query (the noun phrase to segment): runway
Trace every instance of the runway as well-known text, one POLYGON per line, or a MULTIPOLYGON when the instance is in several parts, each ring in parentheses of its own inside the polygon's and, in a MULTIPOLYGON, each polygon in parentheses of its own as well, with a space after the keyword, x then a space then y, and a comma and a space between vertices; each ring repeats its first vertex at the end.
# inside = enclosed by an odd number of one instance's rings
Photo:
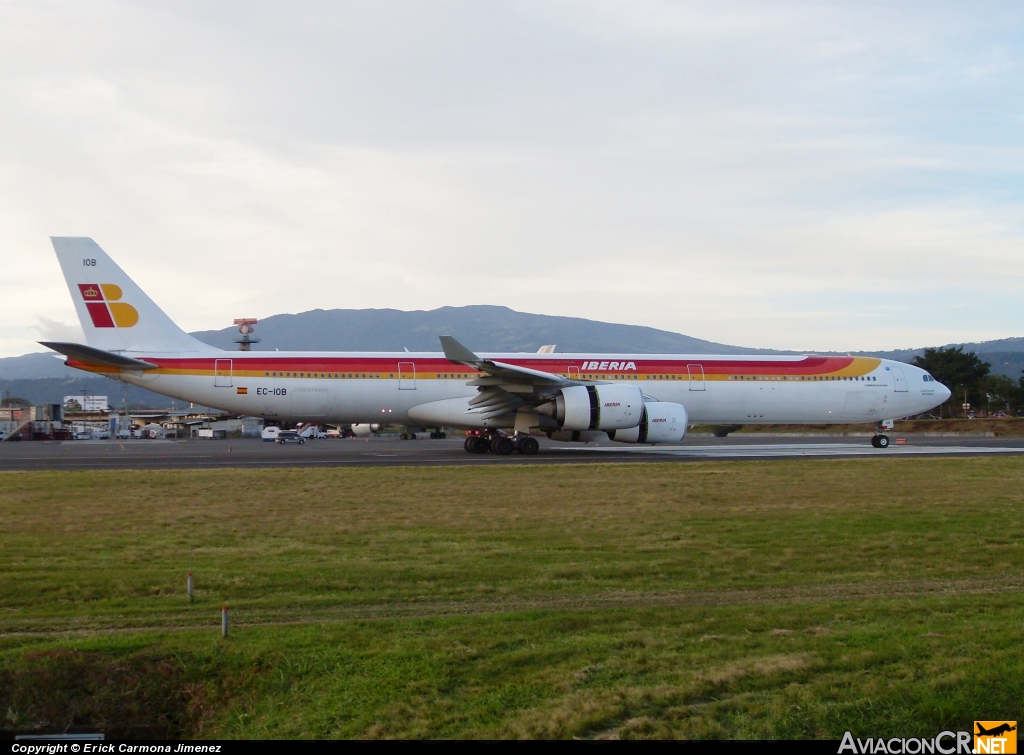
POLYGON ((463 438, 405 441, 392 436, 357 439, 309 441, 303 445, 280 445, 253 439, 163 441, 153 440, 110 441, 29 442, 0 442, 0 471, 35 470, 147 469, 400 466, 507 465, 567 463, 676 462, 718 460, 804 458, 893 458, 1024 454, 1024 438, 963 436, 959 437, 905 437, 905 443, 895 442, 886 450, 871 448, 868 438, 814 437, 757 438, 750 436, 717 438, 706 436, 688 438, 678 445, 654 447, 613 444, 572 445, 542 441, 541 450, 535 457, 467 454, 462 448, 463 438))

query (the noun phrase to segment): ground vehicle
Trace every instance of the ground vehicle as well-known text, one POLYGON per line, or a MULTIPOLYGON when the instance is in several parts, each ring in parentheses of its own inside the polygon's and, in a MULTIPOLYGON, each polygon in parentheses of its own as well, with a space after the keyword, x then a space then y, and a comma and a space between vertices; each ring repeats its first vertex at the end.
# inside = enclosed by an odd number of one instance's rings
POLYGON ((275 442, 281 444, 292 443, 305 444, 305 438, 301 437, 300 434, 294 431, 282 431, 278 433, 275 442))
POLYGON ((319 439, 328 438, 327 434, 321 431, 318 425, 312 424, 305 425, 300 424, 295 429, 303 439, 319 439))
POLYGON ((261 432, 261 439, 265 442, 275 442, 281 430, 280 427, 274 426, 266 426, 261 432))

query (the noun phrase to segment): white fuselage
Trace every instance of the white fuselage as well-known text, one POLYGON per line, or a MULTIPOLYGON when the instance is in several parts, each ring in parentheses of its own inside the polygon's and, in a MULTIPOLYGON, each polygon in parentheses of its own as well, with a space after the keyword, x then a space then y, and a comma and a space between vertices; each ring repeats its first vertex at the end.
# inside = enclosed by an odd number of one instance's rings
MULTIPOLYGON (((923 413, 947 400, 950 391, 922 370, 902 363, 865 357, 654 355, 562 354, 519 354, 484 354, 480 356, 593 384, 624 383, 638 387, 650 400, 683 404, 691 423, 733 424, 871 422, 923 413)), ((447 361, 442 353, 217 352, 192 355, 131 354, 160 366, 149 372, 120 372, 120 379, 158 393, 239 414, 261 416, 266 419, 342 423, 390 423, 427 425, 417 407, 445 400, 469 400, 478 390, 472 382, 481 375, 474 369, 447 361)), ((448 424, 470 428, 484 426, 465 418, 448 424)))

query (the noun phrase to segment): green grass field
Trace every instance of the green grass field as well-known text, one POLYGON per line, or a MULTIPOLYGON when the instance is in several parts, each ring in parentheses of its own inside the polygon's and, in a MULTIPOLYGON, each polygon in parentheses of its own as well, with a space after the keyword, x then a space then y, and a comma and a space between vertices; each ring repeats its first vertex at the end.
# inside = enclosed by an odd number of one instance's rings
POLYGON ((840 737, 847 728, 860 736, 931 736, 944 729, 966 729, 976 719, 1019 718, 1024 692, 1024 459, 1014 458, 833 460, 533 467, 0 473, 0 729, 8 732, 85 727, 138 736, 271 737, 840 737), (231 637, 219 638, 220 608, 231 606, 231 637), (184 578, 195 573, 196 601, 187 602, 184 578))

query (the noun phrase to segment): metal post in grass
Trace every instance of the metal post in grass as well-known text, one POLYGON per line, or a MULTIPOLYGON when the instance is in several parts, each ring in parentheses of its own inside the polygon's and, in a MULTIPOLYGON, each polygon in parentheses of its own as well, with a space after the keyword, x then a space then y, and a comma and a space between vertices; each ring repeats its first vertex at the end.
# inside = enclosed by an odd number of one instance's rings
POLYGON ((193 576, 191 572, 187 576, 187 594, 190 603, 194 600, 194 585, 193 576))
POLYGON ((222 623, 221 627, 222 631, 222 637, 227 639, 228 635, 228 628, 229 624, 228 611, 228 607, 223 605, 222 610, 222 623))

